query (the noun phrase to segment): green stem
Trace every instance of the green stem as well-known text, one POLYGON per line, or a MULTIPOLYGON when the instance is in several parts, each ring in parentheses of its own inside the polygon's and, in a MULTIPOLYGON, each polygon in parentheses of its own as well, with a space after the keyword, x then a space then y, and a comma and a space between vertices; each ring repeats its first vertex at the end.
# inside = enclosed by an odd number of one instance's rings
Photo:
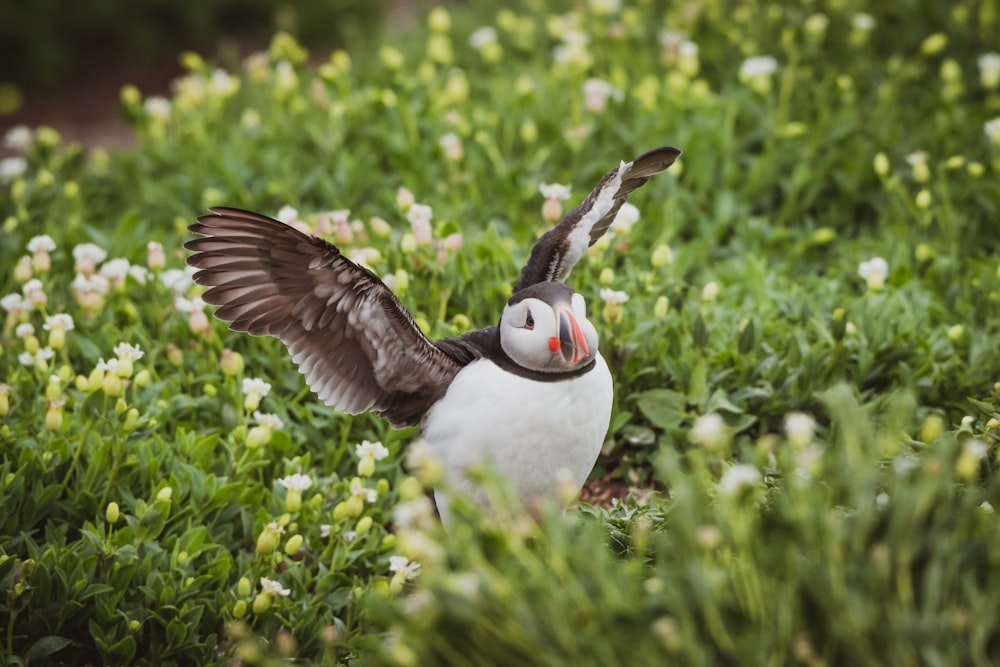
POLYGON ((92 422, 88 421, 87 425, 82 434, 79 443, 71 461, 70 465, 62 481, 62 486, 66 487, 78 463, 81 454, 86 445, 92 426, 92 422))

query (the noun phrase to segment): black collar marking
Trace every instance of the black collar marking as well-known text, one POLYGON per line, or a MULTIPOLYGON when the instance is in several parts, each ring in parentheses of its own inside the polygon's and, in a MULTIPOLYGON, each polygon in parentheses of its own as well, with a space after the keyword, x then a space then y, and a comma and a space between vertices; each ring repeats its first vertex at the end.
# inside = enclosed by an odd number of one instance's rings
POLYGON ((542 382, 560 382, 578 377, 592 370, 596 364, 596 357, 580 367, 568 372, 547 372, 528 369, 517 364, 505 353, 500 344, 498 325, 467 333, 462 336, 435 341, 433 344, 450 356, 458 363, 464 366, 477 359, 485 358, 506 371, 525 378, 542 382))

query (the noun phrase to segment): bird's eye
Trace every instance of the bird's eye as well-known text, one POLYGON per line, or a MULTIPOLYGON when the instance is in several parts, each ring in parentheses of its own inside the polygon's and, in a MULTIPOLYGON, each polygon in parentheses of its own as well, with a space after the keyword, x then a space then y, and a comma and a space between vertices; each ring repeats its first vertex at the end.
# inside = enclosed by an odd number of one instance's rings
POLYGON ((529 329, 529 330, 534 328, 534 320, 529 310, 525 321, 524 328, 529 329))

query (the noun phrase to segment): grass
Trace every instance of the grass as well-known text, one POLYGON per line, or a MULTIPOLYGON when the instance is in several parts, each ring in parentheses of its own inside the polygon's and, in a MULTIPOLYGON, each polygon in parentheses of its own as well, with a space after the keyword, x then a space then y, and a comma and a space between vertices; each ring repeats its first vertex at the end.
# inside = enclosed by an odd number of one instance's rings
POLYGON ((987 54, 997 43, 994 3, 908 3, 897 8, 842 2, 757 8, 749 2, 704 2, 694 10, 648 2, 547 5, 526 1, 507 11, 483 5, 431 12, 424 26, 369 55, 309 55, 287 34, 228 74, 190 53, 182 58, 189 71, 169 100, 124 88, 121 105, 141 137, 138 148, 110 156, 65 144, 47 127, 12 136, 24 156, 2 165, 0 286, 6 315, 0 360, 0 479, 5 511, 0 523, 2 664, 264 664, 291 659, 310 664, 614 664, 672 659, 681 664, 993 664, 999 652, 995 451, 1000 437, 1000 268, 994 224, 999 208, 1000 137, 988 122, 1000 115, 1000 96, 987 54), (665 143, 685 150, 680 163, 633 196, 641 218, 600 244, 576 267, 570 283, 586 297, 616 380, 616 406, 596 475, 622 480, 631 494, 608 508, 553 509, 542 520, 459 507, 457 531, 444 536, 423 499, 435 466, 402 462, 416 430, 392 431, 373 416, 350 417, 316 404, 278 342, 230 333, 207 315, 183 269, 186 226, 209 205, 242 206, 307 224, 388 278, 427 334, 436 338, 493 323, 543 222, 540 183, 569 183, 574 204, 616 162, 665 143), (433 241, 420 244, 408 222, 410 200, 433 207, 433 241), (602 300, 601 289, 626 293, 628 301, 602 300), (80 244, 94 244, 105 254, 88 260, 80 244))

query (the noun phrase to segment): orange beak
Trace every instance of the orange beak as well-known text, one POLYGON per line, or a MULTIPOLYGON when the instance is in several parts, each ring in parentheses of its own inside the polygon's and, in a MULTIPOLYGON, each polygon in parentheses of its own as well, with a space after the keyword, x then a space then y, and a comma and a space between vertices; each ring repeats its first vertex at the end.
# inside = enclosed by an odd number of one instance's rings
POLYGON ((559 350, 566 361, 573 365, 578 364, 589 356, 589 350, 584 333, 573 313, 568 308, 561 308, 557 311, 559 323, 559 350))

